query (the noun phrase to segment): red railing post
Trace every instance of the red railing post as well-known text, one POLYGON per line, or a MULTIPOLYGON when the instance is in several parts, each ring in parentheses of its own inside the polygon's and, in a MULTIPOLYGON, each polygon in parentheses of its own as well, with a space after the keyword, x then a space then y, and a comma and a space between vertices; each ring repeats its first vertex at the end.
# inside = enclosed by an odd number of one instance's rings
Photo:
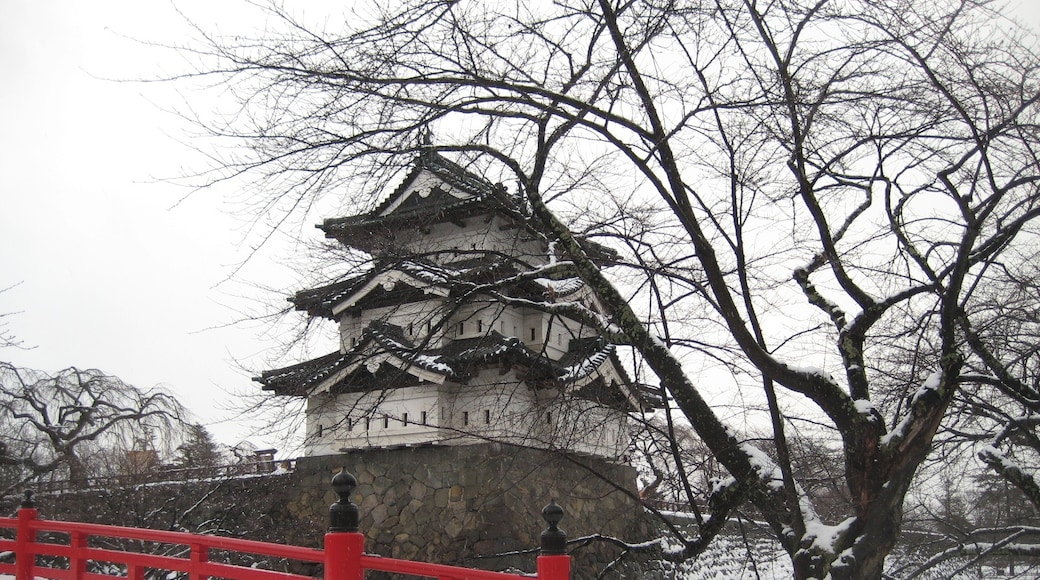
POLYGON ((564 510, 553 499, 542 511, 542 515, 549 526, 541 535, 540 554, 537 559, 537 580, 570 580, 571 562, 570 556, 566 552, 567 537, 565 531, 557 527, 564 515, 564 510))
POLYGON ((32 546, 36 540, 36 532, 30 529, 30 522, 36 520, 38 516, 38 512, 32 499, 33 491, 25 490, 25 496, 18 511, 18 517, 15 554, 16 552, 16 580, 33 580, 33 569, 35 562, 35 551, 32 546))
POLYGON ((69 558, 69 566, 73 580, 83 580, 86 572, 86 558, 84 558, 83 550, 87 547, 87 533, 80 531, 73 531, 70 535, 70 542, 71 554, 69 558))
POLYGON ((189 580, 208 580, 209 576, 204 574, 202 570, 202 564, 208 562, 209 558, 209 546, 201 543, 190 543, 190 551, 189 580))
POLYGON ((364 550, 364 535, 356 532, 330 532, 325 535, 324 547, 325 551, 325 580, 363 580, 364 574, 361 564, 361 556, 364 550))
POLYGON ((364 574, 361 563, 361 557, 364 551, 364 535, 359 532, 359 507, 351 502, 350 496, 357 487, 357 479, 343 468, 332 480, 332 487, 339 499, 330 506, 330 525, 324 541, 325 559, 325 580, 363 580, 364 574))
POLYGON ((537 559, 537 578, 540 580, 570 580, 571 562, 570 555, 540 555, 537 559))

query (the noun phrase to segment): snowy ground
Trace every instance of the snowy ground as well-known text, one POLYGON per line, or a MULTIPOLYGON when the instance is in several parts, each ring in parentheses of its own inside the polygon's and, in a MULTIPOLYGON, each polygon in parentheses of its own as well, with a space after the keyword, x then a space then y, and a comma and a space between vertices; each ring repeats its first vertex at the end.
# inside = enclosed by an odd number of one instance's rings
POLYGON ((791 578, 792 570, 789 558, 768 542, 750 540, 746 546, 742 539, 736 536, 721 536, 716 538, 712 545, 704 555, 695 561, 674 565, 665 563, 663 567, 670 577, 680 580, 724 580, 737 579, 778 580, 791 578))
MULTIPOLYGON (((789 557, 769 538, 749 538, 746 543, 741 537, 735 535, 719 536, 704 555, 696 561, 675 565, 665 565, 666 577, 675 580, 774 580, 791 578, 792 570, 789 557)), ((1040 567, 1018 566, 1013 576, 1007 569, 1000 569, 989 566, 966 566, 964 561, 947 563, 916 577, 921 580, 971 580, 994 579, 1040 580, 1040 567)), ((894 553, 886 562, 886 571, 893 578, 905 578, 915 568, 913 559, 894 553)))

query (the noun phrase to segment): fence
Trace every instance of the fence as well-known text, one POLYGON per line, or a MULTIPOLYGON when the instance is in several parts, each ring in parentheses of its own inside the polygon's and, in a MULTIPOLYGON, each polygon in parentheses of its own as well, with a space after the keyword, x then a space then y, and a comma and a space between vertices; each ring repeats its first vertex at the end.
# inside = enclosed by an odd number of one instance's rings
MULTIPOLYGON (((313 580, 310 576, 243 566, 211 560, 213 551, 274 557, 324 565, 324 580, 362 580, 368 570, 448 580, 530 580, 533 576, 480 570, 381 557, 364 553, 364 534, 360 533, 358 508, 349 498, 357 486, 356 478, 343 470, 332 479, 332 487, 339 499, 330 508, 330 527, 324 538, 324 550, 206 535, 84 523, 40 520, 31 493, 27 491, 16 518, 0 518, 0 531, 14 531, 14 539, 0 539, 0 552, 14 553, 14 563, 0 563, 0 574, 13 574, 17 580, 44 578, 59 580, 106 580, 110 578, 144 580, 145 576, 163 578, 185 575, 191 580, 206 580, 212 576, 232 580, 313 580), (185 556, 160 555, 98 547, 97 539, 117 539, 182 546, 185 556)), ((549 527, 541 535, 540 554, 537 559, 537 580, 566 580, 570 578, 571 559, 566 553, 566 534, 557 526, 563 516, 563 509, 552 502, 541 512, 549 527)))
POLYGON ((247 475, 263 475, 285 473, 294 470, 295 460, 269 460, 243 461, 211 466, 185 468, 165 466, 153 469, 145 469, 135 473, 123 473, 114 475, 90 477, 85 481, 71 481, 66 479, 33 481, 31 485, 37 492, 56 493, 97 489, 123 488, 136 485, 155 483, 180 482, 208 479, 220 479, 237 477, 247 475))

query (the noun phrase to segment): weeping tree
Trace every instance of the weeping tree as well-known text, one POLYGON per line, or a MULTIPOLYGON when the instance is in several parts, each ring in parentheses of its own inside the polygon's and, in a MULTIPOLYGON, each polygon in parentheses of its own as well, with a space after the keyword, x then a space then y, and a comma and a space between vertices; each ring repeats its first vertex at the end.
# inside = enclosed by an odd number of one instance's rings
POLYGON ((123 455, 133 459, 125 451, 131 444, 138 453, 146 448, 154 453, 152 435, 173 439, 185 411, 177 400, 160 389, 143 391, 115 377, 93 369, 86 370, 70 367, 52 375, 0 361, 0 423, 4 436, 0 451, 0 466, 5 468, 5 493, 43 476, 52 475, 77 487, 87 487, 91 476, 112 474, 106 470, 104 455, 114 449, 124 449, 123 455))
MULTIPOLYGON (((237 99, 227 116, 199 117, 204 127, 221 140, 218 180, 253 174, 250 202, 264 224, 274 229, 327 194, 340 197, 347 211, 364 211, 380 201, 364 196, 395 178, 423 147, 430 147, 517 191, 549 230, 563 260, 555 264, 593 287, 609 316, 551 300, 531 306, 578 316, 636 354, 646 382, 656 384, 728 474, 710 489, 709 509, 695 535, 679 534, 673 560, 700 554, 738 505, 752 504, 789 555, 797 578, 878 578, 903 526, 904 501, 921 468, 948 445, 970 445, 988 437, 981 458, 1023 490, 1032 482, 1031 466, 1001 460, 1001 450, 1022 440, 1005 434, 1030 427, 1040 396, 1018 355, 991 326, 1003 316, 991 307, 1020 295, 1012 278, 1038 240, 1038 53, 1033 39, 977 0, 813 1, 692 0, 688 1, 563 1, 551 3, 412 2, 355 8, 340 20, 307 21, 275 5, 267 6, 269 28, 256 36, 201 34, 189 52, 199 68, 187 78, 206 78, 237 99), (822 517, 792 456, 792 433, 826 438, 842 458, 845 508, 822 517), (961 409, 974 413, 1005 397, 1019 406, 973 422, 973 436, 956 438, 961 409), (603 271, 576 239, 594 238, 618 251, 617 267, 603 271), (740 434, 747 424, 768 429, 769 453, 740 434)), ((1037 296, 1025 294, 1023 311, 1036 312, 1037 296)))

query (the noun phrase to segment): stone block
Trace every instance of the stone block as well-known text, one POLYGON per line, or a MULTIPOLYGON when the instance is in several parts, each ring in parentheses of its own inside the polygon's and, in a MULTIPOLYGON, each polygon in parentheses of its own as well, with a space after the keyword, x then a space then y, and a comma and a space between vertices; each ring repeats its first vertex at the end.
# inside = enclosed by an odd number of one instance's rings
POLYGON ((448 503, 449 495, 449 490, 445 488, 440 488, 435 491, 434 496, 434 506, 437 508, 443 508, 447 507, 448 503))

